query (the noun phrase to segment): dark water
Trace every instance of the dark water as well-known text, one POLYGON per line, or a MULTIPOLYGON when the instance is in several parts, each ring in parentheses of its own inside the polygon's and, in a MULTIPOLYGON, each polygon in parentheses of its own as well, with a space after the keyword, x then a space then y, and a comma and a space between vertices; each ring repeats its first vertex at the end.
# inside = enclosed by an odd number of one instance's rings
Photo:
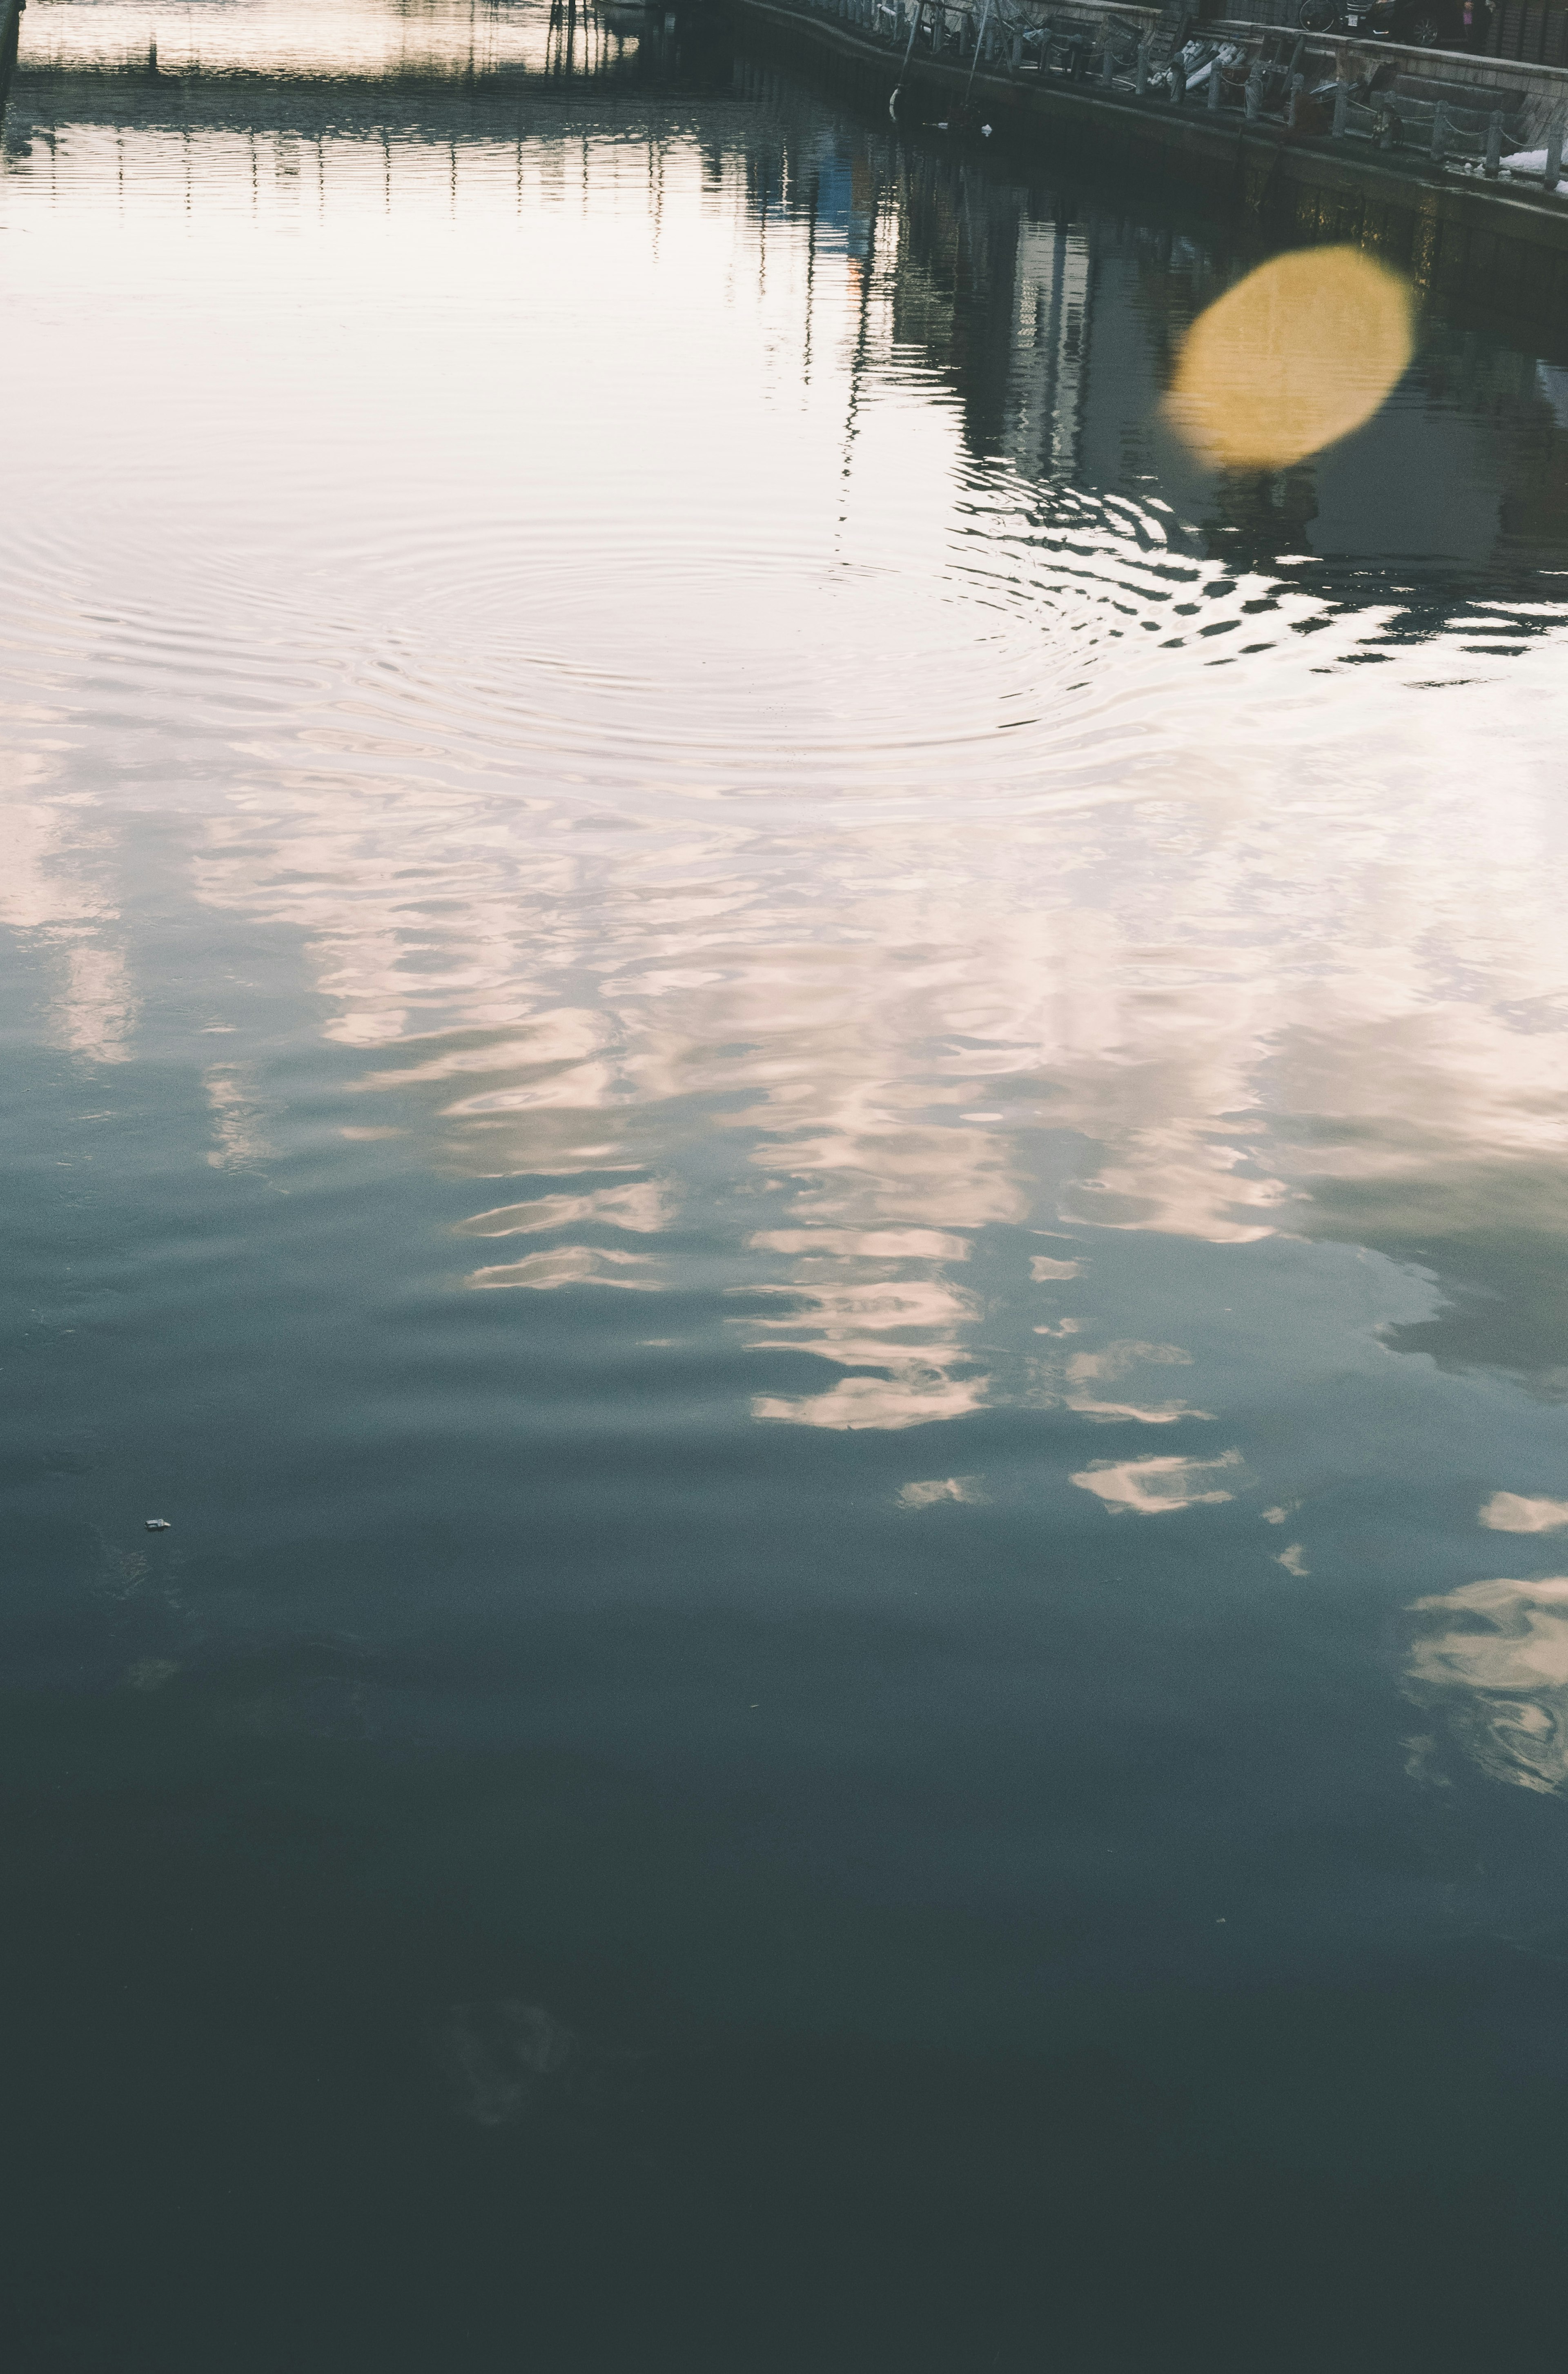
POLYGON ((30 3, 1 187, 6 1484, 2 1816, 6 2366, 142 2374, 407 2368, 590 2374, 1550 2365, 1560 2350, 1568 2074, 1568 1110, 1562 653, 1568 623, 1568 373, 1527 337, 1423 312, 1416 362, 1378 417, 1333 452, 1276 474, 1206 474, 1157 412, 1184 325, 1257 253, 1195 214, 915 139, 685 16, 550 24, 542 7, 30 3))

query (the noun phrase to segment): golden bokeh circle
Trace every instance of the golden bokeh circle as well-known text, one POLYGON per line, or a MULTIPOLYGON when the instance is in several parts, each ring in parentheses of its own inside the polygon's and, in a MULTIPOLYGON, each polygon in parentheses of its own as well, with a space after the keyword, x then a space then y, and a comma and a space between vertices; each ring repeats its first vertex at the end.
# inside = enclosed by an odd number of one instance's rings
POLYGON ((1263 264, 1208 307, 1192 324, 1164 407, 1177 432, 1207 460, 1232 466, 1283 467, 1343 438, 1372 417, 1401 377, 1413 353, 1413 301, 1409 283, 1395 271, 1352 247, 1339 245, 1289 252, 1263 264))

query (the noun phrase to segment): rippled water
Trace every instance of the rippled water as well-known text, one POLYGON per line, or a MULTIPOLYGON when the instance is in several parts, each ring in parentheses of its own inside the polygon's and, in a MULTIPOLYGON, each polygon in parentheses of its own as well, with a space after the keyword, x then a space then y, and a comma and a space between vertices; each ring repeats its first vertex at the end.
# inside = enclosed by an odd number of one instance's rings
POLYGON ((6 2123, 20 2195, 0 2330, 20 2368, 751 2370, 1484 2366, 1556 2334, 1567 2073, 1568 1468, 1568 958, 1562 657, 1568 614, 1568 374, 1551 348, 1422 306, 1412 368, 1368 429, 1283 474, 1205 472, 1160 406, 1185 325, 1263 252, 1192 207, 916 135, 722 19, 362 0, 30 0, 6 125, 0 253, 6 337, 0 552, 6 1105, 6 2123))

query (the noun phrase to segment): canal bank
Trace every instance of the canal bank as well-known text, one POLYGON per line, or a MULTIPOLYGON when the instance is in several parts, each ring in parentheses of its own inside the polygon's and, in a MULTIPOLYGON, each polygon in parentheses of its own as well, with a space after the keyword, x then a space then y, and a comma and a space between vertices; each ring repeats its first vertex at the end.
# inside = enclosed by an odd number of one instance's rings
MULTIPOLYGON (((982 124, 1077 167, 1091 166, 1144 185, 1177 182, 1207 202, 1250 217, 1277 240, 1345 241, 1373 251, 1408 272, 1419 288, 1490 311, 1533 317, 1546 329, 1568 324, 1568 204, 1527 182, 1456 172, 1404 146, 1391 150, 1189 101, 1184 106, 1043 72, 1022 75, 1004 60, 976 59, 960 29, 958 56, 934 54, 917 40, 893 49, 855 22, 764 0, 734 0, 738 15, 784 52, 831 56, 848 68, 867 97, 890 95, 902 80, 902 121, 949 119, 958 138, 983 140, 982 124)), ((1568 73, 1538 67, 1514 70, 1515 93, 1502 61, 1400 55, 1400 63, 1437 77, 1444 66, 1491 84, 1526 136, 1551 110, 1557 84, 1568 106, 1568 73)), ((1218 36, 1268 40, 1258 29, 1225 25, 1207 29, 1218 36)), ((1350 53, 1353 44, 1317 45, 1350 53)))

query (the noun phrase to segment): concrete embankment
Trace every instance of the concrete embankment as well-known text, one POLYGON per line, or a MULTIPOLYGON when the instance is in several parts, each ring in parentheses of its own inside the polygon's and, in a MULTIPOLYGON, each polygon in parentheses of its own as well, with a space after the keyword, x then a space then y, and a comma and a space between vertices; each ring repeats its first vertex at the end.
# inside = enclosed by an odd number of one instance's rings
MULTIPOLYGON (((1378 253, 1409 272, 1418 287, 1495 311, 1528 315, 1541 330, 1568 334, 1568 203, 1523 183, 1454 174, 1397 150, 1388 156, 1370 143, 1315 136, 1200 107, 1158 104, 1046 75, 1022 76, 992 65, 932 56, 916 45, 906 67, 904 117, 941 115, 968 97, 971 112, 996 128, 1076 167, 1091 165, 1144 183, 1178 183, 1283 240, 1347 241, 1378 253)), ((767 0, 734 0, 741 18, 789 49, 835 56, 885 99, 905 61, 854 26, 767 0)), ((1532 118, 1550 103, 1537 85, 1560 83, 1568 107, 1568 74, 1525 68, 1532 118)), ((1445 59, 1432 53, 1422 63, 1431 71, 1507 73, 1495 60, 1445 59)), ((1203 31, 1241 37, 1246 27, 1204 26, 1203 31)))

